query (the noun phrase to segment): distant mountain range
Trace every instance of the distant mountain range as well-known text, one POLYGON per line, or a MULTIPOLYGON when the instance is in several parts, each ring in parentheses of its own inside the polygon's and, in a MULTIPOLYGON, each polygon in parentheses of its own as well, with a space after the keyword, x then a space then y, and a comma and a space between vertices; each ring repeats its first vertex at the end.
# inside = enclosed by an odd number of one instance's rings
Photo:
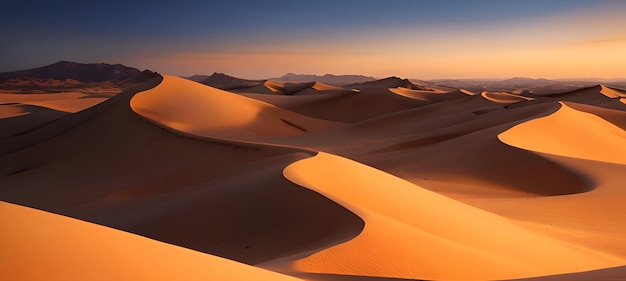
POLYGON ((25 70, 12 72, 6 72, 0 73, 0 81, 5 81, 14 78, 25 78, 46 79, 61 80, 70 79, 85 83, 112 81, 128 83, 139 83, 159 75, 154 72, 147 70, 141 71, 135 68, 129 67, 119 64, 91 63, 87 64, 64 61, 61 61, 47 66, 25 70))
MULTIPOLYGON (((393 77, 378 79, 374 77, 361 75, 336 75, 330 74, 322 75, 300 74, 288 73, 280 77, 263 80, 251 80, 239 78, 216 72, 211 75, 196 75, 186 78, 194 81, 214 87, 226 90, 255 87, 264 83, 269 80, 279 82, 295 82, 300 83, 317 82, 334 85, 343 86, 356 85, 367 86, 367 83, 385 83, 405 85, 413 89, 425 89, 440 87, 451 89, 466 89, 474 92, 489 91, 527 91, 536 94, 551 93, 561 91, 568 91, 580 88, 601 84, 622 88, 626 88, 626 78, 605 79, 591 78, 567 79, 536 79, 524 77, 515 77, 508 79, 434 79, 430 80, 404 79, 393 77), (391 83, 389 78, 396 82, 391 83)), ((140 71, 139 69, 118 64, 92 63, 87 64, 65 61, 61 61, 47 66, 19 71, 0 73, 1 89, 25 87, 24 85, 43 86, 50 84, 50 80, 63 81, 55 85, 73 86, 83 83, 105 83, 120 85, 141 83, 159 75, 149 70, 140 71)))
POLYGON ((118 93, 125 89, 132 87, 159 76, 159 74, 148 70, 141 71, 135 68, 126 66, 119 64, 91 63, 85 64, 65 61, 61 61, 50 65, 42 67, 19 71, 0 73, 0 91, 4 93, 18 93, 22 94, 45 93, 76 92, 91 93, 95 92, 104 93, 118 93))
POLYGON ((211 75, 195 75, 187 77, 187 79, 211 86, 223 89, 229 88, 229 84, 234 87, 239 87, 242 85, 254 86, 262 83, 268 80, 279 82, 297 82, 301 83, 312 82, 318 82, 327 84, 343 86, 342 85, 358 84, 377 80, 377 78, 360 75, 338 75, 328 74, 322 75, 300 74, 288 73, 280 77, 271 78, 263 80, 251 80, 233 77, 222 73, 215 72, 211 75))

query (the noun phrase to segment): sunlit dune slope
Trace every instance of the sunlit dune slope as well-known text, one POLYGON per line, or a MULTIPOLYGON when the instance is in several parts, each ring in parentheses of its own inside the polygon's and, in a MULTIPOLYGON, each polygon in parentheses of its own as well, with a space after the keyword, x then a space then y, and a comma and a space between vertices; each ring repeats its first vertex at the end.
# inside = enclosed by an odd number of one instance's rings
POLYGON ((524 101, 533 100, 533 98, 527 97, 520 95, 503 92, 483 92, 482 91, 481 96, 488 100, 498 103, 507 104, 520 102, 524 101))
POLYGON ((458 90, 446 92, 447 91, 423 90, 418 90, 401 87, 397 87, 395 88, 389 88, 389 91, 396 94, 407 97, 428 102, 439 102, 453 99, 458 98, 462 98, 469 94, 458 90))
POLYGON ((256 140, 264 138, 288 136, 301 134, 318 130, 331 126, 335 123, 318 120, 281 109, 269 104, 261 102, 174 76, 165 76, 162 83, 153 89, 136 94, 130 103, 133 110, 143 116, 164 126, 180 131, 196 135, 233 139, 256 140))
POLYGON ((514 222, 458 202, 426 190, 378 170, 344 158, 325 153, 321 153, 314 157, 299 161, 287 167, 283 174, 291 181, 321 193, 354 212, 365 220, 365 229, 356 238, 296 261, 293 265, 298 271, 388 277, 448 280, 475 280, 516 278, 594 269, 624 264, 624 260, 538 234, 521 227, 514 222))
POLYGON ((561 108, 556 112, 546 117, 531 120, 516 126, 499 135, 499 139, 508 144, 519 148, 551 154, 600 161, 622 164, 626 164, 626 131, 595 115, 574 109, 566 103, 561 103, 561 108))
POLYGON ((301 280, 295 278, 210 255, 171 245, 128 233, 86 222, 0 201, 0 224, 4 227, 0 233, 0 279, 17 281, 22 280, 218 280, 301 280))
POLYGON ((615 88, 604 85, 600 85, 601 88, 600 93, 610 98, 626 98, 626 90, 622 89, 615 88))

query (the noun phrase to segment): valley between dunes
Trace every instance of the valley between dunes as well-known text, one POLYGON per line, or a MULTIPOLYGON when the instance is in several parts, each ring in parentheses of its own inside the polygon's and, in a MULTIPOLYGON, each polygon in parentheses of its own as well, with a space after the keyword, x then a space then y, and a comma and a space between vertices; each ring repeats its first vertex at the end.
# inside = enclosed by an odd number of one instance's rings
POLYGON ((72 103, 81 94, 64 94, 63 101, 15 95, 0 116, 0 215, 0 280, 360 280, 623 280, 626 272, 626 90, 600 85, 568 92, 541 95, 422 88, 406 80, 390 78, 343 87, 316 83, 245 82, 240 85, 230 80, 228 91, 166 74, 108 98, 72 103), (25 130, 20 129, 33 113, 46 111, 55 116, 25 130))

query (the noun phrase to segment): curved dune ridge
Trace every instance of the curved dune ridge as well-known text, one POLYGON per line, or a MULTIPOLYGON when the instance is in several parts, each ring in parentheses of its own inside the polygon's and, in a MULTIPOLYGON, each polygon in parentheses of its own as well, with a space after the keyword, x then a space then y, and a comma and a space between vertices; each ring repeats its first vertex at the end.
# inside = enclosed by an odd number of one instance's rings
POLYGON ((501 141, 509 145, 529 150, 550 154, 599 161, 621 164, 626 164, 626 131, 619 127, 593 114, 573 109, 566 103, 561 102, 561 108, 556 112, 548 116, 531 120, 514 127, 497 136, 501 141))
POLYGON ((604 85, 600 85, 601 88, 600 93, 610 98, 626 98, 626 90, 615 88, 604 85))
POLYGON ((598 252, 570 244, 529 231, 508 220, 423 189, 410 183, 375 169, 335 155, 320 153, 316 156, 296 162, 284 170, 285 177, 297 184, 311 189, 339 203, 363 218, 366 224, 362 233, 352 240, 295 261, 295 268, 302 271, 354 275, 446 280, 478 280, 516 278, 595 269, 624 264, 623 260, 598 252))
POLYGON ((174 76, 164 76, 163 82, 156 87, 147 91, 136 94, 132 99, 130 103, 132 109, 139 114, 164 126, 180 131, 196 135, 232 139, 258 140, 264 138, 291 136, 331 127, 335 123, 303 116, 274 106, 266 103, 251 99, 174 76))
POLYGON ((400 87, 395 88, 389 88, 389 91, 398 95, 410 98, 424 101, 429 102, 438 102, 461 98, 465 97, 469 95, 474 95, 471 92, 459 90, 450 91, 432 90, 419 90, 400 87))
POLYGON ((0 233, 0 279, 5 280, 273 280, 301 280, 295 278, 219 257, 202 253, 117 230, 75 219, 0 201, 0 223, 4 227, 0 233))
POLYGON ((481 96, 488 100, 498 103, 505 104, 510 104, 525 101, 534 100, 534 98, 503 92, 491 92, 485 91, 481 93, 481 96))

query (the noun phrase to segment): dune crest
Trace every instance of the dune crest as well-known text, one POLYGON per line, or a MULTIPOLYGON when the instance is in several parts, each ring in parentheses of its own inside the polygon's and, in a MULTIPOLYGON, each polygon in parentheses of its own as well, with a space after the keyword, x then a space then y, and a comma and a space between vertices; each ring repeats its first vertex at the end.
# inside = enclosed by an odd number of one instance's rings
POLYGON ((499 139, 506 144, 523 149, 557 155, 599 161, 621 164, 626 164, 626 131, 619 127, 593 114, 574 109, 561 101, 561 108, 556 112, 548 116, 531 120, 515 126, 498 135, 499 139))
POLYGON ((529 231, 508 220, 426 190, 381 171, 335 155, 320 153, 316 156, 293 163, 284 170, 285 177, 296 184, 309 188, 337 202, 365 219, 365 229, 356 238, 294 262, 295 269, 307 272, 389 277, 400 278, 474 280, 516 278, 588 270, 619 265, 625 261, 614 257, 570 244, 529 231), (559 260, 559 264, 551 263, 555 259, 559 260))
POLYGON ((468 96, 469 94, 463 91, 459 90, 452 91, 430 90, 426 90, 412 89, 401 87, 397 87, 395 88, 389 88, 389 91, 398 95, 410 98, 428 102, 438 102, 450 100, 458 98, 462 98, 468 96))
POLYGON ((610 98, 615 98, 619 99, 622 98, 626 98, 626 90, 615 88, 604 85, 600 85, 601 88, 600 93, 610 98))
POLYGON ((284 110, 269 104, 224 91, 181 78, 172 76, 164 76, 163 81, 156 87, 144 92, 137 93, 130 101, 131 108, 137 113, 159 124, 175 130, 200 136, 244 140, 257 140, 265 138, 280 137, 297 135, 318 130, 332 126, 333 122, 315 119, 284 110))
POLYGON ((497 103, 506 104, 510 104, 525 101, 534 100, 534 98, 522 96, 520 95, 503 92, 489 92, 485 91, 480 94, 480 95, 486 99, 497 103))

